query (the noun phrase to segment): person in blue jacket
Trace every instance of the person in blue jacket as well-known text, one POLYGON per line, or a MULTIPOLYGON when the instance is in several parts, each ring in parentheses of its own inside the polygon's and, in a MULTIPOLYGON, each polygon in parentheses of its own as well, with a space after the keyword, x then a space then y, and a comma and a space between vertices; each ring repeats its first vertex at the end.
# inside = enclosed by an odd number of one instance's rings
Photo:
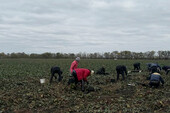
POLYGON ((155 70, 158 72, 162 71, 161 70, 161 68, 159 64, 157 63, 148 63, 147 65, 149 72, 153 73, 155 70))
POLYGON ((160 84, 161 81, 162 85, 164 85, 164 81, 160 74, 157 72, 155 72, 151 74, 149 78, 150 82, 149 83, 150 87, 156 87, 157 88, 160 84))

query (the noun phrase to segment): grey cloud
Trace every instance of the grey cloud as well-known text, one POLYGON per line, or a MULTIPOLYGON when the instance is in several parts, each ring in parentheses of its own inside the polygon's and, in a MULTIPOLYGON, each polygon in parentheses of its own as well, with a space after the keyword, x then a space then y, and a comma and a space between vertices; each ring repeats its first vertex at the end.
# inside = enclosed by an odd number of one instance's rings
POLYGON ((55 51, 64 52, 100 52, 116 50, 130 50, 137 51, 160 50, 158 49, 165 50, 170 49, 167 42, 170 42, 169 28, 170 24, 169 22, 170 18, 170 8, 168 5, 170 2, 167 0, 162 1, 158 0, 150 0, 146 1, 136 0, 81 0, 64 0, 60 1, 38 0, 31 0, 27 1, 23 0, 15 0, 11 1, 5 0, 0 4, 0 47, 3 52, 13 52, 17 51, 32 52, 57 52, 55 51))

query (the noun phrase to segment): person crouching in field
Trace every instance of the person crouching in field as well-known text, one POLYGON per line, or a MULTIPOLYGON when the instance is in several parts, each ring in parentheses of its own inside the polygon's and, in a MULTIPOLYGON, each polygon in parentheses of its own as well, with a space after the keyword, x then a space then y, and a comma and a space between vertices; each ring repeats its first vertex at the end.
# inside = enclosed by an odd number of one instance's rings
POLYGON ((163 66, 162 68, 166 73, 167 76, 170 70, 170 66, 163 66))
POLYGON ((134 70, 140 70, 140 63, 134 63, 133 66, 134 66, 134 70))
MULTIPOLYGON (((87 77, 94 74, 94 71, 92 70, 87 69, 83 68, 76 68, 78 69, 74 69, 72 73, 72 75, 74 79, 75 87, 79 81, 80 83, 81 81, 81 89, 84 93, 85 90, 84 85, 85 85, 85 81, 88 85, 87 77)), ((68 84, 69 86, 71 84, 72 80, 69 79, 68 84)))
POLYGON ((147 65, 149 72, 153 73, 153 71, 151 71, 157 69, 157 72, 160 72, 161 70, 161 68, 159 64, 157 63, 148 63, 147 65))
POLYGON ((109 73, 107 73, 106 74, 105 69, 103 65, 99 70, 97 70, 96 74, 103 75, 109 75, 109 73))
POLYGON ((58 81, 60 82, 61 81, 63 77, 61 76, 63 72, 60 70, 60 67, 55 66, 51 68, 51 73, 50 82, 51 85, 52 81, 54 76, 56 80, 57 78, 57 76, 56 78, 55 73, 58 74, 58 81))
POLYGON ((152 73, 149 77, 150 82, 149 83, 150 87, 156 87, 157 88, 160 84, 161 81, 162 85, 164 85, 164 81, 160 74, 155 70, 156 71, 152 73))
POLYGON ((122 76, 122 80, 124 80, 125 79, 124 74, 125 73, 127 77, 127 71, 126 66, 122 65, 118 65, 117 67, 116 65, 117 76, 117 80, 119 80, 119 74, 123 75, 122 76))

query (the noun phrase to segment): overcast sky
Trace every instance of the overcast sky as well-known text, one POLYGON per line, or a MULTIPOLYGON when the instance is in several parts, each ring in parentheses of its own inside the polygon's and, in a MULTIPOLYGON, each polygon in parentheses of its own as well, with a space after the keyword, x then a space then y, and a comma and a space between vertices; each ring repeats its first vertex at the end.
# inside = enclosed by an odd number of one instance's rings
POLYGON ((144 52, 154 50, 154 51, 163 50, 170 50, 170 0, 0 0, 0 52, 10 53, 14 52, 37 53, 51 52, 54 53, 60 52, 65 53, 72 53, 85 52, 89 53, 98 52, 111 52, 116 50, 121 51, 127 50, 137 52, 144 52))

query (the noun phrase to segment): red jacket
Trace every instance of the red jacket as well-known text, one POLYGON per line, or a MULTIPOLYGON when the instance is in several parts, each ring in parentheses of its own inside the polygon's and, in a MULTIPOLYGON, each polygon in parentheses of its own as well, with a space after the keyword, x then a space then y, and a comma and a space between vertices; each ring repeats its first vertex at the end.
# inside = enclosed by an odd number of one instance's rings
POLYGON ((75 60, 74 60, 71 65, 70 70, 71 74, 73 70, 77 68, 78 64, 79 63, 75 60))
POLYGON ((83 79, 85 81, 87 81, 87 78, 90 74, 91 73, 89 69, 82 68, 78 68, 76 69, 75 70, 77 75, 78 81, 82 80, 83 79))

